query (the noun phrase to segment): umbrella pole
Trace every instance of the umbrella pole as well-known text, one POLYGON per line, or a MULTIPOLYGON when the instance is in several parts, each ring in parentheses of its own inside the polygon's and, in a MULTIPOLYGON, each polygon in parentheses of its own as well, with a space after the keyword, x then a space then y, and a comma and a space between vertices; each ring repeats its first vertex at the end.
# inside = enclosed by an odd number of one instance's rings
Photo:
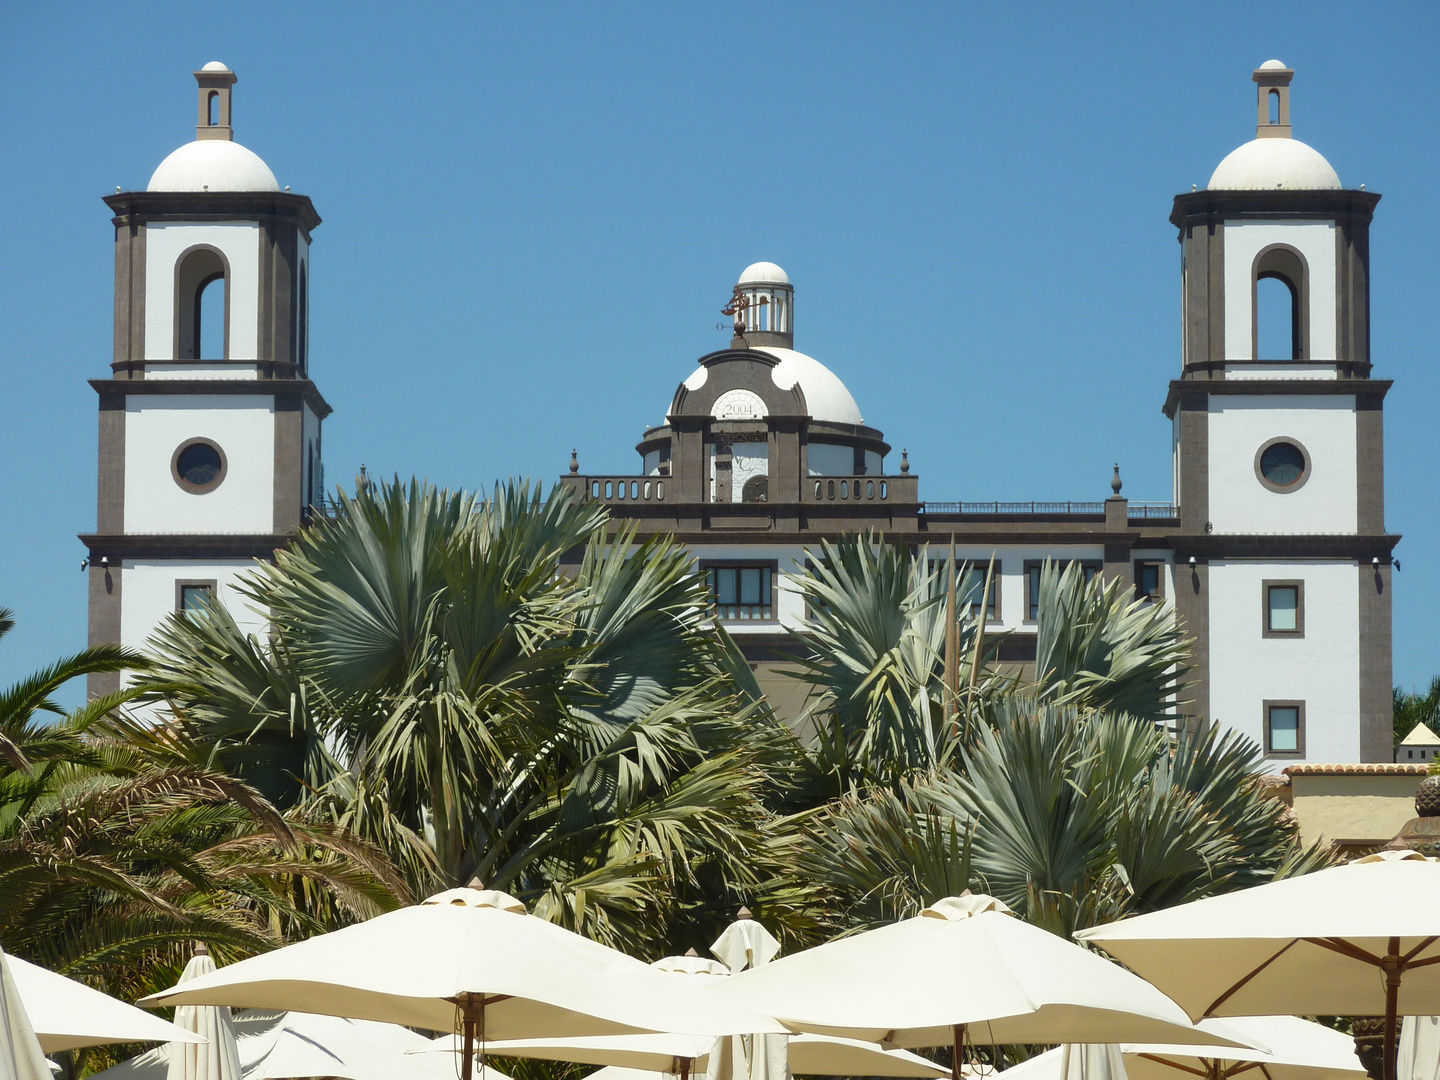
POLYGON ((678 1058, 680 1068, 679 1069, 680 1080, 689 1080, 692 1062, 692 1059, 687 1057, 678 1058))
POLYGON ((953 1047, 952 1080, 961 1080, 962 1054, 966 1025, 957 1023, 953 1028, 953 1047))
POLYGON ((1398 992, 1400 988, 1403 960, 1399 955, 1399 939, 1391 937, 1387 955, 1382 962, 1385 978, 1386 1005, 1383 1048, 1383 1075, 1386 1080, 1396 1080, 1397 1070, 1398 1036, 1398 992))

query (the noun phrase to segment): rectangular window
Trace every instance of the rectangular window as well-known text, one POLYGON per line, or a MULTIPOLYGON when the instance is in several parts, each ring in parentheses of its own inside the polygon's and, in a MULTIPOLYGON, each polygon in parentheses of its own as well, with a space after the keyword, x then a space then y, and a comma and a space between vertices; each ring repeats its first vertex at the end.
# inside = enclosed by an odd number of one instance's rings
POLYGON ((1264 701, 1264 744, 1267 757, 1292 758, 1303 757, 1305 752, 1305 705, 1303 701, 1264 701))
MULTIPOLYGON (((1026 561, 1025 566, 1026 619, 1030 621, 1038 621, 1040 582, 1043 561, 1026 561)), ((1080 561, 1081 576, 1087 584, 1103 572, 1103 561, 1080 561)), ((1067 562, 1059 565, 1062 573, 1071 564, 1067 562)))
POLYGON ((176 582, 175 603, 175 611, 180 612, 188 612, 200 610, 206 597, 211 597, 215 595, 218 583, 214 580, 180 580, 176 582))
POLYGON ((722 621, 768 621, 774 619, 773 582, 775 567, 774 563, 749 565, 737 564, 709 564, 705 570, 717 618, 722 621))
POLYGON ((1275 637, 1304 638, 1304 597, 1303 580, 1264 580, 1262 584, 1262 635, 1267 638, 1275 637))
POLYGON ((1163 562, 1148 560, 1136 560, 1134 567, 1135 591, 1139 597, 1156 603, 1164 598, 1163 562))
MULTIPOLYGON (((970 563, 968 569, 962 559, 959 566, 960 573, 956 581, 957 600, 963 603, 967 593, 972 597, 968 608, 969 618, 978 618, 981 594, 984 590, 984 581, 989 565, 988 559, 983 563, 970 563)), ((1000 560, 995 560, 990 592, 986 609, 986 617, 989 622, 998 621, 1000 609, 999 601, 1002 566, 1000 560)), ((947 586, 948 558, 932 559, 929 564, 935 587, 943 597, 947 586)))

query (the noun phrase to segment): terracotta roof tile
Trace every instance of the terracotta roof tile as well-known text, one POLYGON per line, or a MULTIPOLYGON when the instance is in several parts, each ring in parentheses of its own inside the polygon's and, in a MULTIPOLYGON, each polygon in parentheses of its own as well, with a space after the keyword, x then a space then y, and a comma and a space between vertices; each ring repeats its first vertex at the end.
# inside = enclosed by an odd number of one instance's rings
POLYGON ((1412 776, 1423 777, 1429 769, 1428 764, 1378 763, 1362 763, 1310 764, 1289 765, 1282 770, 1287 776, 1351 775, 1412 776))

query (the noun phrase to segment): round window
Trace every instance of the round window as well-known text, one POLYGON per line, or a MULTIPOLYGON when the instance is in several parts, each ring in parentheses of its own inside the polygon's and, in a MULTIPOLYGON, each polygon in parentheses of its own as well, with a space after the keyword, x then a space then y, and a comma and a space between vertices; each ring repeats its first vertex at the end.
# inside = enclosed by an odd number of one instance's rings
POLYGON ((177 484, 190 493, 204 493, 215 489, 224 479, 227 469, 225 457, 219 446, 209 440, 197 439, 183 444, 177 450, 172 460, 172 471, 177 484))
POLYGON ((1292 492, 1303 486, 1309 475, 1310 465, 1308 454, 1298 442, 1283 438, 1268 440, 1256 454, 1256 470, 1258 479, 1267 489, 1279 493, 1292 492))

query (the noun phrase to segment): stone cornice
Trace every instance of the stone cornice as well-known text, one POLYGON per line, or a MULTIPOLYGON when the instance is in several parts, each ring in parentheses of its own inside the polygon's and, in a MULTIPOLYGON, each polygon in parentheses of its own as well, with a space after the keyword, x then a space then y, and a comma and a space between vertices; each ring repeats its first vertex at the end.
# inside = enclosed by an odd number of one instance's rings
POLYGON ((328 417, 333 410, 321 395, 313 382, 306 379, 91 379, 89 384, 101 395, 231 395, 270 396, 301 395, 308 406, 322 419, 328 417))

